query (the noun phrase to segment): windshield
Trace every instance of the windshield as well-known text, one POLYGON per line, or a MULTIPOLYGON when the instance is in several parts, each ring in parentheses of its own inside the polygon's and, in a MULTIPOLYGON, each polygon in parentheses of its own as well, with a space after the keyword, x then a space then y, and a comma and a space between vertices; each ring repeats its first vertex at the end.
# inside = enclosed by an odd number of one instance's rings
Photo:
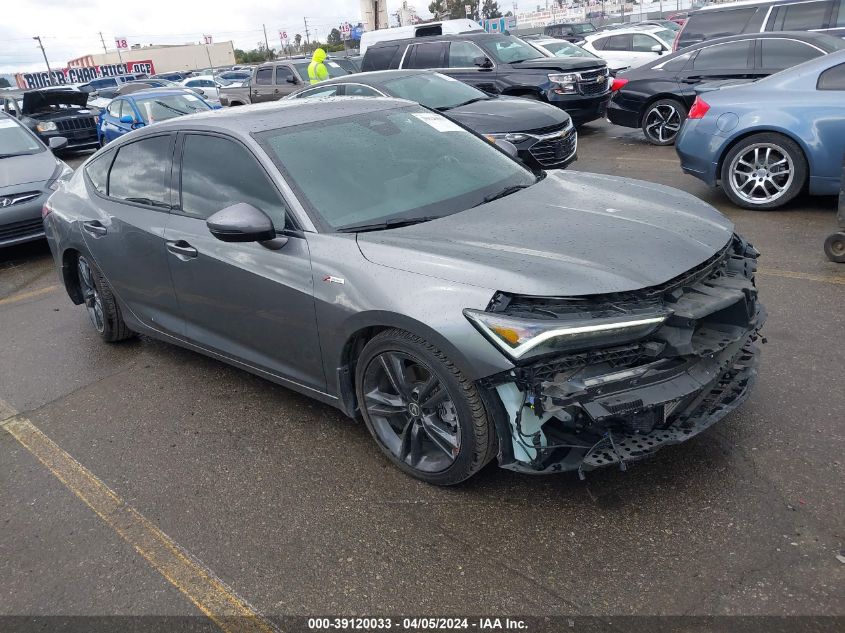
POLYGON ((473 87, 447 76, 435 72, 402 77, 384 83, 391 95, 417 102, 425 106, 435 109, 448 109, 475 100, 481 100, 490 98, 484 93, 473 87))
POLYGON ((542 58, 543 56, 539 51, 527 43, 514 37, 504 36, 487 42, 489 51, 491 51, 497 62, 504 63, 516 63, 532 59, 542 58))
POLYGON ((415 106, 327 120, 265 132, 257 136, 274 161, 286 175, 301 199, 326 225, 335 230, 367 224, 451 215, 482 203, 484 199, 509 187, 528 186, 537 181, 534 175, 485 141, 438 114, 415 106))
POLYGON ((571 32, 575 34, 591 33, 596 32, 597 29, 593 25, 592 23, 582 23, 578 24, 571 24, 571 32))
POLYGON ((135 100, 136 105, 144 123, 149 124, 196 112, 210 110, 210 106, 197 96, 189 94, 169 94, 135 100))
POLYGON ((582 57, 597 58, 597 56, 580 47, 565 41, 557 41, 553 42, 539 44, 551 53, 555 57, 582 57))
MULTIPOLYGON (((350 74, 337 63, 331 60, 327 59, 324 63, 329 75, 329 78, 334 78, 350 74)), ((308 80, 308 67, 311 61, 303 61, 301 62, 294 62, 294 65, 302 79, 308 80)))
POLYGON ((28 154, 38 153, 44 150, 44 146, 17 122, 8 118, 0 117, 0 157, 7 157, 28 154))

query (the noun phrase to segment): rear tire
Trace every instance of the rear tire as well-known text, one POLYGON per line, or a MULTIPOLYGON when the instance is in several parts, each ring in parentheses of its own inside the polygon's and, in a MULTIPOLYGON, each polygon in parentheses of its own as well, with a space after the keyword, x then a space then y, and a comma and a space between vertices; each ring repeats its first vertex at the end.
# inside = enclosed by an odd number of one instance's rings
POLYGON ((666 146, 674 144, 678 133, 688 114, 686 106, 679 101, 672 99, 660 99, 649 105, 644 114, 641 127, 647 141, 655 146, 666 146))
POLYGON ((787 137, 776 133, 759 133, 746 137, 729 150, 723 161, 721 171, 721 185, 730 200, 742 208, 765 210, 777 208, 787 203, 797 196, 806 184, 808 173, 807 162, 799 145, 787 137))
POLYGON ((392 462, 407 474, 431 484, 452 485, 466 480, 477 472, 496 455, 498 438, 475 385, 438 349, 423 339, 405 331, 393 329, 377 334, 363 349, 356 363, 356 394, 365 423, 379 447, 392 462))
POLYGON ((77 273, 84 304, 88 311, 89 317, 97 332, 106 343, 113 343, 135 336, 123 320, 119 306, 109 286, 102 274, 93 262, 81 254, 77 261, 77 273))

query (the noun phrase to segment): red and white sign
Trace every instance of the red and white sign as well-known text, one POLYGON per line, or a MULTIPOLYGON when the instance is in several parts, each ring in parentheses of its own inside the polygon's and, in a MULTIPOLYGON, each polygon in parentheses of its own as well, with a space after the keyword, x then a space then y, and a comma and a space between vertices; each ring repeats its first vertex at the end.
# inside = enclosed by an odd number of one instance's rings
POLYGON ((117 49, 129 49, 128 39, 124 37, 115 37, 115 44, 117 49))
POLYGON ((285 30, 281 30, 280 32, 279 30, 280 39, 284 41, 285 41, 288 39, 288 35, 286 31, 285 30))
POLYGON ((209 45, 213 44, 213 36, 211 35, 203 35, 204 43, 204 44, 209 45))
POLYGON ((112 64, 96 66, 76 66, 52 71, 52 75, 48 76, 48 72, 20 73, 15 76, 18 87, 22 89, 37 89, 49 86, 81 84, 86 83, 94 79, 129 74, 144 74, 151 75, 155 73, 154 63, 150 60, 142 60, 140 61, 130 61, 120 64, 112 64))

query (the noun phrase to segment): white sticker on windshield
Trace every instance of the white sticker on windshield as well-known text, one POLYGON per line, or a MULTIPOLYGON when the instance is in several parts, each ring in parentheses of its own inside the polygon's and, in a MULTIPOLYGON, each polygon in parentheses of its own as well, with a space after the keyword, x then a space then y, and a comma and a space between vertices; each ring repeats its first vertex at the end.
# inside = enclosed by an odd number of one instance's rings
POLYGON ((9 128, 16 127, 17 125, 13 120, 4 118, 0 120, 0 128, 9 128))
POLYGON ((327 61, 327 65, 332 67, 335 68, 340 68, 340 65, 335 62, 333 62, 329 61, 328 63, 327 61))
POLYGON ((189 101, 199 101, 199 98, 193 95, 184 95, 184 98, 189 101))
POLYGON ((462 128, 460 127, 452 121, 440 115, 432 113, 413 113, 413 116, 426 123, 435 129, 441 132, 462 131, 462 128))

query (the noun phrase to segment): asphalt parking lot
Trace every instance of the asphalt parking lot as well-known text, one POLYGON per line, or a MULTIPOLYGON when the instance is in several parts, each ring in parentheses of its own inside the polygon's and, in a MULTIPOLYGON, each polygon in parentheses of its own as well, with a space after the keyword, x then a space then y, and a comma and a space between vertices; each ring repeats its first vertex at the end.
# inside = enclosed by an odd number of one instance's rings
POLYGON ((191 615, 212 617, 197 592, 212 600, 238 599, 271 622, 279 615, 690 615, 845 616, 843 456, 845 267, 826 261, 821 244, 835 224, 833 199, 801 197, 779 212, 738 211, 722 194, 681 173, 673 148, 649 147, 638 133, 597 122, 581 131, 577 169, 650 180, 688 190, 724 211, 762 253, 758 283, 769 314, 761 375, 747 404, 701 436, 629 468, 591 472, 584 483, 573 474, 534 478, 490 467, 458 488, 437 489, 403 475, 380 454, 365 429, 327 406, 205 357, 144 338, 113 346, 101 344, 83 309, 73 306, 58 282, 46 244, 38 243, 0 252, 0 413, 0 420, 19 411, 29 423, 0 431, 0 615, 191 615), (103 484, 119 498, 111 514, 91 498, 103 484), (142 534, 162 536, 148 544, 142 534))

